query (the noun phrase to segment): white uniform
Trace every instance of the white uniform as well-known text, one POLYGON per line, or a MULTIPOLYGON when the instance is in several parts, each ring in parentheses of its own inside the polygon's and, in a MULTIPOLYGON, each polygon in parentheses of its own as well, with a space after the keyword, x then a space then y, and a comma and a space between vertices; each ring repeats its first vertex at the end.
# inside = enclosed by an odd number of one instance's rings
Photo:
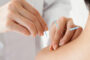
MULTIPOLYGON (((4 60, 34 60, 34 58, 36 54, 36 52, 40 50, 41 46, 40 43, 43 43, 39 41, 41 40, 40 37, 36 37, 35 39, 30 36, 28 37, 26 37, 20 34, 14 33, 9 33, 11 32, 8 33, 3 35, 4 39, 3 38, 4 46, 4 53, 3 57, 4 55, 4 60)), ((49 25, 50 25, 52 21, 56 20, 62 16, 70 17, 69 16, 71 8, 70 1, 71 0, 26 0, 35 7, 41 14, 47 23, 49 25)), ((1 0, 0 3, 1 4, 5 3, 3 2, 5 1, 6 3, 7 0, 1 0)))

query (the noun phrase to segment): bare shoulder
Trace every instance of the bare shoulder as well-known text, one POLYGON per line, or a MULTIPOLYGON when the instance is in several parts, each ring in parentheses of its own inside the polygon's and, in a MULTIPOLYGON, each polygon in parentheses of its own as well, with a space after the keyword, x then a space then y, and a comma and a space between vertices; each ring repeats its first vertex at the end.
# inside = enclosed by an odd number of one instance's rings
MULTIPOLYGON (((72 41, 72 42, 66 45, 59 48, 55 51, 50 51, 48 47, 45 48, 40 51, 36 57, 36 60, 84 60, 82 59, 86 60, 84 59, 88 58, 87 54, 90 53, 86 51, 85 46, 82 45, 82 41, 80 44, 80 42, 76 40, 77 41, 72 41)), ((87 59, 87 60, 88 60, 89 59, 87 59)))
POLYGON ((69 51, 73 50, 69 48, 73 48, 67 44, 68 45, 62 46, 64 47, 59 47, 58 49, 54 51, 50 51, 49 48, 50 47, 47 47, 41 50, 38 54, 36 58, 36 60, 57 60, 55 59, 59 60, 60 57, 61 60, 65 60, 66 59, 62 57, 64 57, 70 54, 69 52, 69 51), (68 53, 69 53, 69 54, 68 54, 68 53))

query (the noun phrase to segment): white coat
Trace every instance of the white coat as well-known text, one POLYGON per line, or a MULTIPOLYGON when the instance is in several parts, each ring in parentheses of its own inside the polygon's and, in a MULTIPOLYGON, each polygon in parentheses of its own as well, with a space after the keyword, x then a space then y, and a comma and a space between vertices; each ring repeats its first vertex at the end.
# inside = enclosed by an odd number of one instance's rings
MULTIPOLYGON (((39 41, 41 40, 40 37, 36 37, 35 39, 30 36, 28 37, 26 37, 20 34, 16 33, 9 32, 9 33, 4 34, 3 37, 4 48, 3 52, 4 50, 3 56, 4 60, 34 60, 34 58, 36 54, 36 52, 40 50, 41 46, 40 43, 43 43, 39 41)), ((71 9, 70 0, 26 0, 35 7, 40 13, 43 17, 47 23, 49 25, 50 25, 52 21, 56 20, 62 16, 64 16, 68 17, 71 9)), ((4 1, 7 2, 7 0, 1 0, 0 3, 1 4, 5 3, 4 2, 4 1)))

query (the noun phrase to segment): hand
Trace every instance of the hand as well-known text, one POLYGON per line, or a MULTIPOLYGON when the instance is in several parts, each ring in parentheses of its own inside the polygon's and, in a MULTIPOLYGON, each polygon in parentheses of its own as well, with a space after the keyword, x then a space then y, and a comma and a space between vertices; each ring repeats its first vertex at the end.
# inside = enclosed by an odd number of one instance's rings
POLYGON ((5 32, 12 31, 19 32, 25 35, 31 35, 36 36, 38 33, 40 36, 44 34, 42 33, 47 30, 48 30, 47 26, 44 20, 40 15, 38 11, 30 5, 24 0, 12 0, 12 1, 8 3, 0 8, 0 34, 1 32, 5 32))
POLYGON ((63 17, 57 21, 56 22, 52 24, 52 26, 50 30, 50 37, 51 41, 50 50, 55 50, 60 46, 64 45, 69 42, 75 39, 81 34, 82 30, 82 28, 80 27, 75 25, 72 20, 71 18, 67 18, 63 17), (73 27, 79 27, 78 29, 74 30, 70 30, 71 28, 75 28, 73 27))

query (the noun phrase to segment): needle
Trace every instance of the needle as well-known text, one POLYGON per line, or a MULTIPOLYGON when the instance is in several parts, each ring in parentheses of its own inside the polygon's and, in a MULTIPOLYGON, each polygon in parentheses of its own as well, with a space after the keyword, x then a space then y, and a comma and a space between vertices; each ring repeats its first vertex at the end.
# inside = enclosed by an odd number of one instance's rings
POLYGON ((80 27, 73 27, 75 28, 71 28, 70 31, 72 31, 78 29, 80 27))

